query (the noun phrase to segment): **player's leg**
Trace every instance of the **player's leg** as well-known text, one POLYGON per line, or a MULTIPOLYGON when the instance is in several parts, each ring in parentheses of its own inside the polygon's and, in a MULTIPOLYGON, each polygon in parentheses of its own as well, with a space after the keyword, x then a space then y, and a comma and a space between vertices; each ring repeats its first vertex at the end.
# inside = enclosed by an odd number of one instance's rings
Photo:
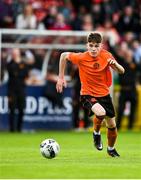
POLYGON ((107 134, 108 144, 107 151, 109 155, 113 157, 117 157, 120 156, 117 152, 115 148, 115 145, 117 137, 117 130, 116 126, 115 117, 111 118, 106 120, 107 130, 107 134))
POLYGON ((18 108, 19 110, 18 116, 17 127, 17 131, 20 132, 22 131, 23 118, 24 114, 24 110, 20 108, 18 108))
POLYGON ((95 114, 94 121, 94 131, 97 133, 101 132, 100 131, 101 126, 102 122, 105 117, 106 113, 105 109, 98 103, 95 103, 92 107, 91 109, 94 113, 95 114))
POLYGON ((108 119, 106 119, 107 131, 108 146, 107 151, 110 156, 115 157, 119 156, 119 155, 116 151, 115 147, 114 147, 117 137, 117 131, 115 119, 115 111, 114 106, 112 102, 112 97, 111 99, 110 95, 108 95, 104 97, 99 100, 100 103, 104 108, 106 112, 106 116, 110 118, 108 119))
POLYGON ((10 112, 9 117, 9 128, 10 132, 14 132, 15 130, 15 117, 16 103, 16 97, 13 95, 9 95, 9 100, 8 98, 10 112))
POLYGON ((16 129, 19 133, 20 132, 22 131, 23 119, 24 114, 25 102, 25 95, 26 94, 22 93, 18 95, 17 98, 17 105, 18 113, 17 124, 16 129))
POLYGON ((104 108, 99 104, 95 98, 90 96, 85 96, 85 95, 80 97, 80 100, 84 108, 86 108, 89 112, 89 116, 93 115, 94 114, 97 116, 94 119, 94 127, 93 138, 95 147, 99 150, 102 150, 103 148, 102 142, 101 139, 100 128, 103 120, 106 114, 106 112, 104 108))
POLYGON ((100 131, 101 125, 105 117, 106 113, 105 109, 98 103, 95 103, 92 107, 91 109, 94 113, 95 114, 94 121, 94 130, 93 135, 94 143, 95 147, 99 150, 102 150, 103 149, 103 145, 102 143, 100 131))

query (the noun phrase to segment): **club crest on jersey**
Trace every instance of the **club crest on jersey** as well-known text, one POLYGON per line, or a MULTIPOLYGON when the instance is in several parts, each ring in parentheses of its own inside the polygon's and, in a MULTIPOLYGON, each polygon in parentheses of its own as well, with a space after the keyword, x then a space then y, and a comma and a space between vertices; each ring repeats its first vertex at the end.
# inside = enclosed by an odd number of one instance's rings
POLYGON ((100 65, 99 63, 94 63, 93 66, 94 69, 99 69, 100 65))

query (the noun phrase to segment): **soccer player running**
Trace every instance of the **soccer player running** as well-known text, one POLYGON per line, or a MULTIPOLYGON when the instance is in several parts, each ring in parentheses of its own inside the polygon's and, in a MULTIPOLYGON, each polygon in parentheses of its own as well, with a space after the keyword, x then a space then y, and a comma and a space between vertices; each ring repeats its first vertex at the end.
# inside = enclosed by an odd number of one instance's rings
POLYGON ((81 84, 80 100, 84 108, 88 108, 90 116, 95 114, 94 121, 94 129, 93 136, 94 144, 98 151, 103 149, 100 131, 101 125, 106 116, 107 136, 108 142, 107 153, 112 157, 118 157, 120 156, 115 148, 115 144, 117 137, 117 131, 115 119, 115 112, 113 104, 109 92, 109 88, 112 82, 112 78, 110 70, 110 67, 119 73, 123 74, 125 70, 114 58, 111 53, 106 50, 102 48, 102 43, 103 39, 101 34, 98 32, 91 32, 87 38, 87 51, 82 53, 66 52, 62 53, 60 57, 59 69, 59 73, 58 80, 56 86, 57 92, 61 93, 63 91, 63 87, 66 87, 66 81, 64 75, 67 60, 68 60, 77 65, 79 70, 79 73, 81 84))

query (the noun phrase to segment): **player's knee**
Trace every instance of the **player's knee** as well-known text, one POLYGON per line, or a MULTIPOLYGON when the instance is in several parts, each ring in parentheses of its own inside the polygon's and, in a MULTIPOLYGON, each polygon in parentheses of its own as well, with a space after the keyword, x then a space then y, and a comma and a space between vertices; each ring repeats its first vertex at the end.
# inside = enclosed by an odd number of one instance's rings
POLYGON ((96 116, 99 117, 103 118, 104 119, 106 115, 106 111, 103 109, 99 110, 98 109, 95 113, 96 116))
POLYGON ((103 117, 103 119, 106 115, 106 112, 104 108, 100 105, 98 103, 96 104, 92 107, 92 110, 97 117, 103 117))
POLYGON ((112 122, 107 123, 107 127, 110 129, 116 128, 116 122, 114 121, 110 121, 112 122))

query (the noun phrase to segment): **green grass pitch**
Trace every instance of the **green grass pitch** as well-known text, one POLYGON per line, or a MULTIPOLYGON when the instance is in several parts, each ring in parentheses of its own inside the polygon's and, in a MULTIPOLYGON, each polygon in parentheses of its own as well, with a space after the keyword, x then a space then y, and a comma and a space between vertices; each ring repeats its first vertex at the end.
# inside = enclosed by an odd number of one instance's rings
POLYGON ((26 178, 31 178, 35 179, 39 178, 50 179, 112 179, 128 179, 132 178, 137 179, 141 178, 141 132, 119 132, 119 135, 117 143, 117 149, 121 156, 120 158, 112 158, 107 155, 106 150, 106 134, 104 131, 102 134, 103 139, 104 147, 103 151, 98 151, 93 147, 92 138, 92 132, 86 132, 58 131, 47 131, 45 132, 37 132, 32 134, 28 133, 14 134, 4 132, 0 132, 0 178, 11 178, 15 179, 26 178), (52 159, 46 159, 42 157, 39 151, 39 146, 42 140, 47 138, 52 138, 56 140, 60 145, 61 149, 60 153, 56 158, 52 159))

